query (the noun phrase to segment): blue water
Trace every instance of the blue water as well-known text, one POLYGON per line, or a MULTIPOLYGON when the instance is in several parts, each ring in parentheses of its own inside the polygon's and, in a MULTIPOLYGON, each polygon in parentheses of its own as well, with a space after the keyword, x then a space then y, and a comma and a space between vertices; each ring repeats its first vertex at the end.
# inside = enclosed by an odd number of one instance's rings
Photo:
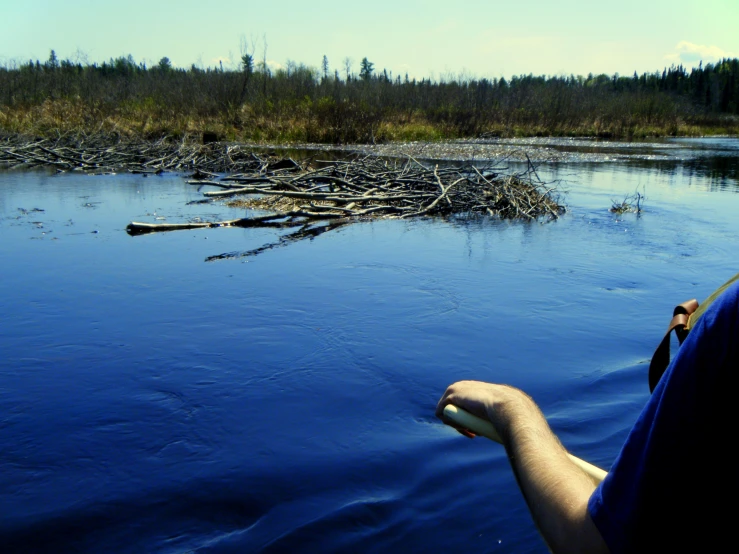
MULTIPOLYGON (((344 552, 440 551, 545 552, 501 447, 484 439, 466 440, 433 418, 434 405, 448 384, 461 378, 510 383, 534 396, 565 445, 577 455, 607 469, 648 396, 647 365, 676 304, 693 296, 701 299, 738 270, 739 200, 735 155, 711 155, 710 141, 680 141, 679 149, 699 151, 701 156, 685 162, 570 163, 540 168, 544 177, 560 179, 569 213, 554 223, 414 221, 360 223, 251 257, 205 263, 207 256, 253 249, 278 238, 277 230, 221 228, 128 237, 124 227, 131 221, 235 218, 244 213, 221 205, 186 204, 202 196, 180 176, 91 176, 34 172, 0 172, 0 547, 3 552, 344 552), (607 209, 637 189, 646 195, 643 213, 617 216, 607 209)), ((720 148, 739 151, 739 141, 725 139, 720 148)))

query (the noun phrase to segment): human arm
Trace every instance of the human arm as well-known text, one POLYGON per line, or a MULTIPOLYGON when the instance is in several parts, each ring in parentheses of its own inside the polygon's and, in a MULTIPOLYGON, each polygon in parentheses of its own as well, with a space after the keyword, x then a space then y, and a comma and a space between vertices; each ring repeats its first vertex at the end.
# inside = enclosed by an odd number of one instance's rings
POLYGON ((444 406, 452 404, 492 423, 501 437, 516 477, 536 524, 552 552, 608 552, 608 549, 588 513, 588 501, 596 486, 592 479, 571 461, 566 451, 551 430, 543 415, 533 400, 520 390, 507 386, 471 381, 461 381, 450 386, 437 405, 437 416, 467 436, 475 435, 444 418, 444 406))

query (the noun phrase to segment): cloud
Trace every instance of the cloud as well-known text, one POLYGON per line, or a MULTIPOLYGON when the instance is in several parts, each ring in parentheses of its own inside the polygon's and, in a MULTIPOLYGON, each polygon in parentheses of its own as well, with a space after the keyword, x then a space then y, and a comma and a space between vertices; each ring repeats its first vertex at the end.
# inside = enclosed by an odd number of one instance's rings
POLYGON ((267 60, 266 63, 267 67, 272 71, 278 71, 286 68, 283 65, 276 61, 272 60, 267 60))
POLYGON ((736 56, 731 52, 726 51, 714 45, 709 46, 696 44, 686 41, 680 41, 675 48, 676 52, 665 55, 665 59, 673 63, 697 64, 699 61, 710 62, 714 62, 724 58, 730 58, 736 56))

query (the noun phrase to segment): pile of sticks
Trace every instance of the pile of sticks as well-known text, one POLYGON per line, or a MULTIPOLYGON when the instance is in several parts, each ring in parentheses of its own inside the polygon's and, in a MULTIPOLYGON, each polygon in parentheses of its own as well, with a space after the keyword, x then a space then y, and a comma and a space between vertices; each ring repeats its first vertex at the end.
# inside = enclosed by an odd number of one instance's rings
POLYGON ((383 216, 403 218, 460 214, 480 214, 506 218, 534 219, 543 216, 557 218, 563 209, 551 194, 555 190, 539 180, 535 170, 530 164, 525 172, 503 174, 489 168, 481 169, 472 164, 444 167, 428 166, 409 158, 403 164, 394 163, 374 157, 365 157, 360 159, 319 162, 323 167, 308 169, 294 162, 291 171, 281 174, 265 172, 229 176, 219 181, 189 181, 193 184, 215 186, 226 190, 203 193, 207 198, 219 198, 251 194, 259 199, 255 202, 241 202, 240 206, 269 208, 277 204, 267 201, 271 198, 277 199, 282 210, 305 217, 326 218, 352 217, 357 218, 383 216))
POLYGON ((194 221, 183 223, 154 223, 130 222, 126 231, 132 235, 163 231, 209 227, 250 227, 299 228, 273 243, 249 252, 221 254, 212 258, 249 256, 358 221, 379 218, 451 217, 475 215, 524 220, 555 219, 564 211, 554 187, 542 181, 530 160, 525 170, 514 172, 504 167, 471 163, 439 166, 423 163, 412 157, 390 160, 375 156, 357 157, 345 160, 311 160, 301 161, 258 154, 246 145, 219 143, 197 144, 162 140, 154 142, 78 134, 51 139, 31 139, 15 135, 0 137, 0 163, 10 167, 49 165, 60 171, 159 173, 166 171, 193 171, 188 182, 202 188, 217 188, 203 192, 205 203, 227 198, 228 206, 267 211, 266 215, 222 221, 194 221))
POLYGON ((441 167, 424 164, 412 158, 393 162, 372 156, 340 161, 316 161, 299 163, 289 159, 264 165, 258 171, 229 175, 216 180, 203 178, 202 173, 188 183, 202 187, 215 187, 220 190, 203 192, 205 198, 212 200, 230 198, 228 206, 268 211, 268 215, 225 221, 157 224, 132 222, 126 229, 132 235, 161 231, 218 226, 300 228, 295 232, 282 236, 279 241, 248 252, 226 253, 208 259, 216 259, 249 256, 358 221, 379 218, 404 218, 484 215, 512 219, 536 220, 540 218, 556 219, 565 209, 558 201, 554 188, 541 181, 532 163, 525 170, 516 174, 493 167, 479 167, 473 164, 441 167))
POLYGON ((264 171, 269 163, 277 161, 268 156, 260 156, 244 145, 213 142, 205 144, 167 140, 150 141, 107 135, 88 135, 80 133, 72 135, 63 135, 55 139, 32 138, 19 135, 0 136, 0 164, 10 168, 30 168, 38 166, 52 166, 59 171, 79 171, 97 173, 116 171, 129 171, 135 173, 160 173, 166 171, 185 171, 197 169, 209 172, 231 172, 264 171))

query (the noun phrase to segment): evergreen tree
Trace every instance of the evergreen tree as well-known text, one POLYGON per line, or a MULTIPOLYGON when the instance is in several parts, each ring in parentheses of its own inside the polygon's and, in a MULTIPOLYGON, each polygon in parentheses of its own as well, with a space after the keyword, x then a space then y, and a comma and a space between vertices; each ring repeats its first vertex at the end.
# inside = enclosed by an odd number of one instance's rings
POLYGON ((58 58, 57 57, 54 50, 53 49, 50 51, 50 55, 48 60, 46 64, 45 64, 48 69, 54 70, 58 68, 59 66, 58 58))
POLYGON ((254 68, 254 63, 253 56, 249 54, 244 54, 241 59, 242 65, 242 69, 247 76, 251 76, 253 72, 254 68))
POLYGON ((374 64, 365 57, 361 60, 360 69, 360 75, 359 73, 360 78, 366 81, 370 80, 372 76, 374 69, 374 64))
POLYGON ((160 59, 157 66, 160 71, 164 72, 168 72, 172 67, 171 62, 169 58, 165 56, 160 59))
POLYGON ((329 64, 328 59, 326 55, 324 55, 322 61, 322 67, 323 75, 324 79, 328 79, 329 68, 329 64))

